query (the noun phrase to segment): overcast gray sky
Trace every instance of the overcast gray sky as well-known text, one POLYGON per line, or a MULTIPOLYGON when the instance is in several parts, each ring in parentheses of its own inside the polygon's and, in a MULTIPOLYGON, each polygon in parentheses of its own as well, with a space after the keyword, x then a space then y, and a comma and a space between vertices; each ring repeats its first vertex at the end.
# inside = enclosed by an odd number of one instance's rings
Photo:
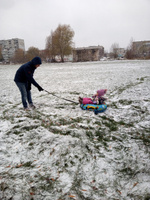
POLYGON ((75 42, 75 47, 84 47, 96 45, 102 45, 108 52, 113 43, 118 43, 120 47, 125 48, 129 45, 131 38, 135 41, 150 40, 150 0, 0 0, 0 40, 6 39, 17 38, 24 39, 26 51, 31 45, 40 49, 44 49, 46 37, 50 35, 51 31, 56 29, 59 24, 66 24, 71 26, 75 33, 73 41, 75 42))

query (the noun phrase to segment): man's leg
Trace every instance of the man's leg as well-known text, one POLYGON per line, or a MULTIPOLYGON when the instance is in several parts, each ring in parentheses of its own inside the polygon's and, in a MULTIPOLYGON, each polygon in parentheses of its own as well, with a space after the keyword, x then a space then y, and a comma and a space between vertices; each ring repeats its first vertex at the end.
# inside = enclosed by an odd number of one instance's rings
POLYGON ((27 98, 27 94, 26 87, 25 83, 17 82, 16 83, 16 84, 18 87, 20 91, 21 95, 22 103, 24 108, 26 109, 27 107, 27 100, 26 102, 27 98))
POLYGON ((33 105, 31 94, 31 91, 29 90, 27 90, 27 99, 29 104, 32 105, 33 105))
POLYGON ((32 101, 31 92, 30 90, 27 90, 27 96, 28 102, 31 108, 34 109, 36 108, 33 103, 32 101))

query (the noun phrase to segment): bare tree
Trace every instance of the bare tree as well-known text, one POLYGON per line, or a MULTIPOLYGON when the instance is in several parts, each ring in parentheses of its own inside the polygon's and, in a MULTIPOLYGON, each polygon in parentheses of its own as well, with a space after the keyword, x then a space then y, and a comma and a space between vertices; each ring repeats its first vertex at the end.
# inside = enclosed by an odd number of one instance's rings
POLYGON ((61 61, 64 62, 64 56, 66 55, 70 55, 73 47, 73 41, 74 32, 71 28, 70 25, 59 25, 55 31, 50 33, 52 34, 51 35, 47 37, 46 44, 46 48, 48 48, 50 53, 52 57, 55 57, 57 55, 61 56, 61 61))
POLYGON ((110 52, 112 56, 112 57, 117 58, 118 56, 118 52, 119 44, 117 43, 115 43, 111 45, 110 52))
POLYGON ((54 36, 53 31, 51 31, 51 35, 49 35, 46 39, 46 50, 48 58, 51 58, 51 60, 55 61, 55 57, 57 54, 56 45, 54 41, 54 36))
POLYGON ((34 47, 30 47, 27 52, 25 58, 26 56, 26 61, 30 61, 31 60, 35 57, 40 55, 40 52, 38 48, 34 47))
POLYGON ((2 48, 0 46, 0 61, 3 61, 2 48))
POLYGON ((135 51, 133 47, 133 38, 131 38, 130 42, 127 48, 125 57, 128 59, 133 59, 135 55, 134 56, 134 51, 135 51))

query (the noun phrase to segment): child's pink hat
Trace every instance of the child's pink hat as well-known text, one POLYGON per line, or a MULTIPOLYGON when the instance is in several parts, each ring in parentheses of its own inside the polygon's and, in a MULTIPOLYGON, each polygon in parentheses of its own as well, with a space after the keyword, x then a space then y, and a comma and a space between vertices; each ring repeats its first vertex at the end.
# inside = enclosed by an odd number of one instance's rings
POLYGON ((97 90, 98 96, 100 97, 104 95, 107 91, 107 89, 100 89, 102 90, 97 90))

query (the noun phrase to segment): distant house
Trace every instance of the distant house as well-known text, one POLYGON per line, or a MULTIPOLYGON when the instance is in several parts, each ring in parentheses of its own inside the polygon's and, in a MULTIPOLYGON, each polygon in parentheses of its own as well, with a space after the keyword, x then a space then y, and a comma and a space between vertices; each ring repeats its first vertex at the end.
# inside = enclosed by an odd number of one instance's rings
POLYGON ((91 47, 87 47, 77 48, 73 49, 73 62, 77 62, 92 61, 99 61, 104 55, 104 47, 100 46, 89 46, 91 47))
POLYGON ((25 51, 24 41, 23 39, 13 38, 15 39, 4 40, 0 40, 0 47, 3 58, 5 62, 9 62, 11 57, 13 57, 15 53, 16 50, 21 49, 24 51, 25 51))
POLYGON ((137 58, 147 58, 145 57, 150 58, 150 41, 135 41, 137 42, 133 42, 133 48, 134 56, 137 58))

